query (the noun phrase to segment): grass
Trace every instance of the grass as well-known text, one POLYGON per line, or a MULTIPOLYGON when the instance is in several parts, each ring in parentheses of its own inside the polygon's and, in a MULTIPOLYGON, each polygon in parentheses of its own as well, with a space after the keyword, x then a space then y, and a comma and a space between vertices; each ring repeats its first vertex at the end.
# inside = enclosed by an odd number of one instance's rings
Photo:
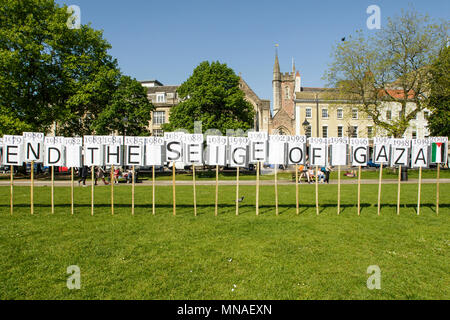
POLYGON ((15 187, 15 210, 12 217, 9 213, 9 187, 0 187, 0 299, 449 299, 450 275, 449 253, 450 239, 450 196, 447 183, 441 185, 441 203, 439 217, 435 212, 435 184, 422 185, 422 204, 420 215, 416 215, 417 185, 402 185, 402 205, 400 215, 396 214, 397 185, 383 185, 381 216, 376 214, 377 185, 361 185, 362 216, 356 216, 356 185, 342 185, 342 213, 336 214, 336 185, 319 185, 320 216, 316 216, 314 186, 301 184, 300 189, 300 215, 295 213, 295 187, 288 185, 279 186, 280 216, 275 216, 273 186, 261 186, 260 216, 255 216, 255 186, 240 186, 241 193, 245 198, 240 207, 240 216, 235 216, 235 186, 220 186, 219 216, 214 218, 214 186, 197 186, 198 216, 193 215, 191 186, 177 186, 177 216, 172 215, 172 187, 157 187, 157 209, 155 217, 151 213, 151 187, 137 186, 135 216, 131 216, 130 185, 115 188, 115 215, 111 217, 109 197, 110 187, 95 188, 95 215, 90 215, 90 188, 76 188, 76 213, 70 216, 70 188, 60 187, 55 189, 55 214, 50 214, 50 188, 35 187, 35 215, 29 215, 29 187, 15 187), (81 290, 69 290, 66 286, 68 265, 78 265, 81 270, 81 290), (369 265, 378 265, 381 270, 381 290, 369 290, 366 286, 369 265))

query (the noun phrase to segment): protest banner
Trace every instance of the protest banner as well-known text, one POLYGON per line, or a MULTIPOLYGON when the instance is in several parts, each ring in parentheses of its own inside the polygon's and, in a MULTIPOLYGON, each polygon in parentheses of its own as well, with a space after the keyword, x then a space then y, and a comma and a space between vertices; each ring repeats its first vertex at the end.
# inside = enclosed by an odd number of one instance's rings
POLYGON ((256 164, 256 202, 255 207, 256 211, 256 215, 259 215, 259 203, 260 175, 260 171, 261 163, 267 161, 267 149, 268 151, 267 144, 268 136, 267 132, 253 131, 248 132, 248 136, 250 147, 249 146, 250 154, 250 163, 256 164))
POLYGON ((389 142, 390 138, 380 137, 374 137, 373 154, 373 159, 375 164, 380 164, 378 191, 377 214, 380 215, 381 207, 381 187, 382 183, 383 165, 389 163, 389 146, 390 148, 389 142))
POLYGON ((361 184, 361 166, 367 166, 369 145, 369 142, 367 138, 350 138, 351 153, 352 163, 353 166, 358 166, 358 190, 357 194, 358 194, 357 207, 358 217, 360 214, 360 196, 361 192, 360 188, 361 184))
POLYGON ((207 164, 216 166, 216 176, 215 199, 215 216, 219 215, 218 214, 218 199, 219 177, 219 165, 224 166, 226 165, 228 137, 224 136, 220 136, 209 135, 207 138, 207 164))
POLYGON ((299 165, 303 165, 305 163, 306 145, 306 136, 296 135, 292 136, 287 136, 287 160, 289 165, 295 164, 295 168, 296 172, 295 174, 296 184, 296 214, 299 215, 299 179, 298 175, 299 165))
POLYGON ((436 188, 436 214, 439 215, 439 198, 440 192, 439 188, 440 184, 440 165, 447 162, 448 152, 448 137, 430 137, 429 140, 431 144, 431 163, 435 163, 437 167, 436 188))
POLYGON ((2 165, 10 165, 10 215, 12 215, 14 210, 14 165, 18 165, 22 164, 23 160, 23 136, 17 135, 4 135, 2 143, 3 147, 2 160, 2 165))
POLYGON ((72 138, 64 138, 64 142, 66 155, 65 158, 67 167, 70 167, 71 171, 71 214, 74 215, 74 167, 77 167, 81 169, 82 165, 83 165, 82 160, 82 142, 83 142, 81 137, 74 137, 72 138))
POLYGON ((51 167, 51 213, 54 214, 54 166, 65 166, 65 150, 64 137, 60 137, 46 136, 44 139, 44 165, 51 167))
POLYGON ((275 197, 275 207, 276 215, 279 216, 278 203, 278 193, 277 174, 279 165, 285 165, 287 161, 286 162, 288 136, 284 135, 269 135, 269 155, 268 159, 269 163, 274 165, 274 175, 275 197))
POLYGON ((23 132, 24 154, 24 162, 29 163, 31 162, 30 169, 31 174, 30 193, 30 213, 34 215, 34 163, 42 163, 43 159, 43 149, 44 135, 43 133, 29 132, 23 132))
POLYGON ((330 146, 331 166, 338 166, 338 184, 337 207, 337 213, 339 216, 340 212, 341 188, 341 166, 347 165, 347 155, 348 145, 349 141, 347 137, 329 137, 328 141, 331 147, 330 146))
POLYGON ((183 138, 185 153, 185 163, 192 165, 193 189, 194 216, 197 216, 196 185, 196 181, 195 166, 203 163, 203 134, 184 134, 183 138))
POLYGON ((173 203, 173 215, 176 216, 176 170, 175 163, 178 162, 183 161, 183 149, 182 138, 185 133, 181 132, 165 132, 164 135, 165 145, 165 149, 166 161, 172 164, 172 169, 173 173, 172 178, 173 203))
POLYGON ((240 214, 239 213, 239 173, 240 167, 244 167, 248 165, 248 149, 249 139, 246 137, 228 137, 229 147, 229 163, 231 167, 235 167, 236 169, 236 215, 240 214))
POLYGON ((309 158, 311 166, 315 166, 315 187, 316 209, 316 214, 319 215, 319 203, 318 198, 319 200, 318 183, 318 177, 319 167, 326 166, 327 156, 327 138, 311 137, 308 139, 309 145, 309 158))
POLYGON ((151 136, 153 137, 147 137, 146 142, 146 149, 145 164, 152 166, 152 214, 155 215, 156 207, 156 198, 155 175, 155 165, 160 166, 164 165, 165 153, 165 142, 163 137, 151 136))

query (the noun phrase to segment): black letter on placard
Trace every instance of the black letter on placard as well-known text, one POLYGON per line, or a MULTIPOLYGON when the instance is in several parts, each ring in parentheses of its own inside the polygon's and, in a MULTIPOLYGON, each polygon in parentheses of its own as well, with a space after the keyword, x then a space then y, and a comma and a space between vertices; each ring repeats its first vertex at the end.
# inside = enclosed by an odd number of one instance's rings
POLYGON ((265 143, 263 142, 253 142, 252 153, 253 160, 260 161, 265 159, 263 158, 256 158, 256 155, 255 155, 257 151, 262 151, 265 149, 256 149, 256 145, 258 144, 261 145, 265 143))
POLYGON ((9 145, 7 146, 6 147, 6 155, 7 163, 13 163, 18 164, 18 161, 13 162, 10 160, 10 156, 16 156, 19 154, 11 152, 11 151, 9 150, 13 148, 18 149, 18 146, 13 145, 9 145))
POLYGON ((243 150, 245 151, 246 149, 242 147, 237 147, 237 148, 233 150, 232 155, 233 160, 236 165, 244 165, 245 163, 245 156, 241 155, 241 162, 237 161, 235 157, 235 153, 236 155, 237 150, 243 150))
POLYGON ((90 163, 93 163, 94 161, 94 150, 99 150, 99 148, 97 147, 89 147, 86 149, 91 151, 91 159, 90 163))
POLYGON ((110 148, 113 146, 107 145, 106 151, 107 159, 107 163, 111 163, 110 158, 110 156, 114 156, 116 157, 116 161, 113 163, 119 163, 120 161, 120 146, 118 145, 114 146, 116 147, 116 152, 110 152, 110 148))
POLYGON ((366 162, 366 155, 367 157, 366 153, 363 153, 362 155, 362 159, 364 160, 360 161, 359 161, 357 157, 356 158, 357 152, 358 150, 363 149, 365 151, 367 151, 366 147, 361 147, 363 146, 355 148, 353 152, 353 156, 356 162, 362 164, 366 162))
POLYGON ((139 164, 139 160, 138 162, 132 162, 131 160, 131 156, 138 155, 140 154, 138 153, 132 153, 131 149, 134 148, 134 149, 139 148, 139 146, 133 145, 129 145, 128 148, 128 163, 133 165, 137 165, 139 164))
POLYGON ((405 148, 400 148, 398 147, 394 150, 400 150, 402 151, 399 157, 395 160, 395 164, 398 165, 403 164, 398 162, 403 155, 406 150, 405 148))
POLYGON ((295 163, 297 164, 302 162, 303 160, 303 153, 302 149, 298 147, 296 147, 292 148, 289 152, 289 158, 290 162, 295 163), (294 150, 298 150, 300 154, 299 160, 298 161, 294 161, 292 158, 292 153, 294 150))
MULTIPOLYGON (((192 151, 191 152, 191 147, 197 146, 197 144, 188 144, 187 147, 187 154, 188 152, 187 156, 188 156, 187 162, 190 163, 191 161, 191 155, 199 154, 199 152, 195 151, 196 150, 192 151)), ((199 161, 195 161, 196 164, 199 161)))
POLYGON ((419 151, 415 160, 415 164, 417 164, 420 159, 424 164, 426 164, 425 153, 424 155, 424 150, 422 147, 419 151), (422 157, 419 158, 419 157, 422 153, 422 157))
POLYGON ((382 162, 388 162, 387 152, 386 149, 385 145, 382 145, 376 157, 375 162, 380 162, 378 161, 380 158, 384 158, 385 160, 382 162), (383 151, 383 155, 382 153, 383 151))
POLYGON ((30 150, 33 154, 34 160, 38 160, 39 159, 40 149, 40 143, 37 144, 37 153, 34 149, 31 144, 31 143, 28 142, 27 145, 27 159, 30 159, 30 150))
POLYGON ((316 164, 316 160, 314 159, 319 158, 321 158, 321 154, 319 152, 319 155, 316 155, 316 152, 317 150, 320 151, 323 149, 321 148, 312 148, 313 160, 311 164, 311 165, 315 165, 316 164))
POLYGON ((47 155, 48 159, 48 163, 51 164, 57 163, 60 159, 61 157, 61 153, 59 149, 54 147, 49 147, 48 149, 48 153, 47 155), (58 155, 57 160, 53 161, 50 161, 51 155, 50 157, 51 153, 51 150, 56 150, 58 155))
POLYGON ((171 161, 176 161, 180 159, 181 155, 179 151, 178 150, 174 150, 171 148, 173 144, 178 145, 180 145, 180 142, 176 141, 172 141, 167 144, 167 150, 171 152, 175 152, 176 154, 176 156, 174 157, 170 157, 169 155, 168 160, 171 161))

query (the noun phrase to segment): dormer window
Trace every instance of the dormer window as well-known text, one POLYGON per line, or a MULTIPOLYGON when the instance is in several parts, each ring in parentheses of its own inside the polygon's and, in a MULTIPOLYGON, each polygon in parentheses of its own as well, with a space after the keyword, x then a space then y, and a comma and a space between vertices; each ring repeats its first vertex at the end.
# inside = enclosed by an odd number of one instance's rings
POLYGON ((156 100, 157 103, 164 103, 166 101, 165 97, 165 93, 157 93, 156 100))

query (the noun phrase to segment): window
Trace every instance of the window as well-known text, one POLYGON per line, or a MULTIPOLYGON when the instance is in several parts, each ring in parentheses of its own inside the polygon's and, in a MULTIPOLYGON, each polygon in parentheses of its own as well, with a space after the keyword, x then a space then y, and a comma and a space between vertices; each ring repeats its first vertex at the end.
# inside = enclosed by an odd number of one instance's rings
POLYGON ((351 129, 351 137, 354 138, 358 138, 358 126, 352 126, 351 129))
POLYGON ((289 99, 290 97, 290 89, 287 85, 285 88, 285 99, 289 99))
POLYGON ((305 130, 305 135, 307 138, 311 137, 311 126, 307 126, 305 130))
POLYGON ((327 119, 328 117, 328 109, 324 108, 322 110, 322 118, 327 119))
POLYGON ((155 102, 160 103, 164 103, 165 101, 165 93, 158 93, 157 96, 157 101, 155 102))
POLYGON ((164 124, 165 122, 165 111, 154 111, 153 114, 153 124, 164 124))
POLYGON ((343 109, 337 109, 337 119, 343 119, 343 109))
POLYGON ((323 126, 322 129, 322 136, 323 138, 327 138, 328 136, 328 126, 323 126))
POLYGON ((391 120, 392 118, 392 112, 393 111, 390 110, 386 111, 386 118, 387 120, 391 120))
POLYGON ((306 118, 312 118, 312 109, 310 108, 306 108, 305 112, 306 110, 306 118))
POLYGON ((352 109, 352 119, 358 119, 358 109, 352 109))
POLYGON ((368 138, 372 138, 373 136, 373 128, 372 126, 368 126, 367 129, 367 136, 368 138))
POLYGON ((163 130, 159 129, 153 129, 153 136, 162 137, 164 136, 164 134, 163 130))
POLYGON ((337 136, 339 137, 343 137, 343 128, 342 126, 338 126, 337 129, 337 136))
POLYGON ((412 139, 417 139, 417 131, 413 130, 415 131, 412 131, 412 139))

